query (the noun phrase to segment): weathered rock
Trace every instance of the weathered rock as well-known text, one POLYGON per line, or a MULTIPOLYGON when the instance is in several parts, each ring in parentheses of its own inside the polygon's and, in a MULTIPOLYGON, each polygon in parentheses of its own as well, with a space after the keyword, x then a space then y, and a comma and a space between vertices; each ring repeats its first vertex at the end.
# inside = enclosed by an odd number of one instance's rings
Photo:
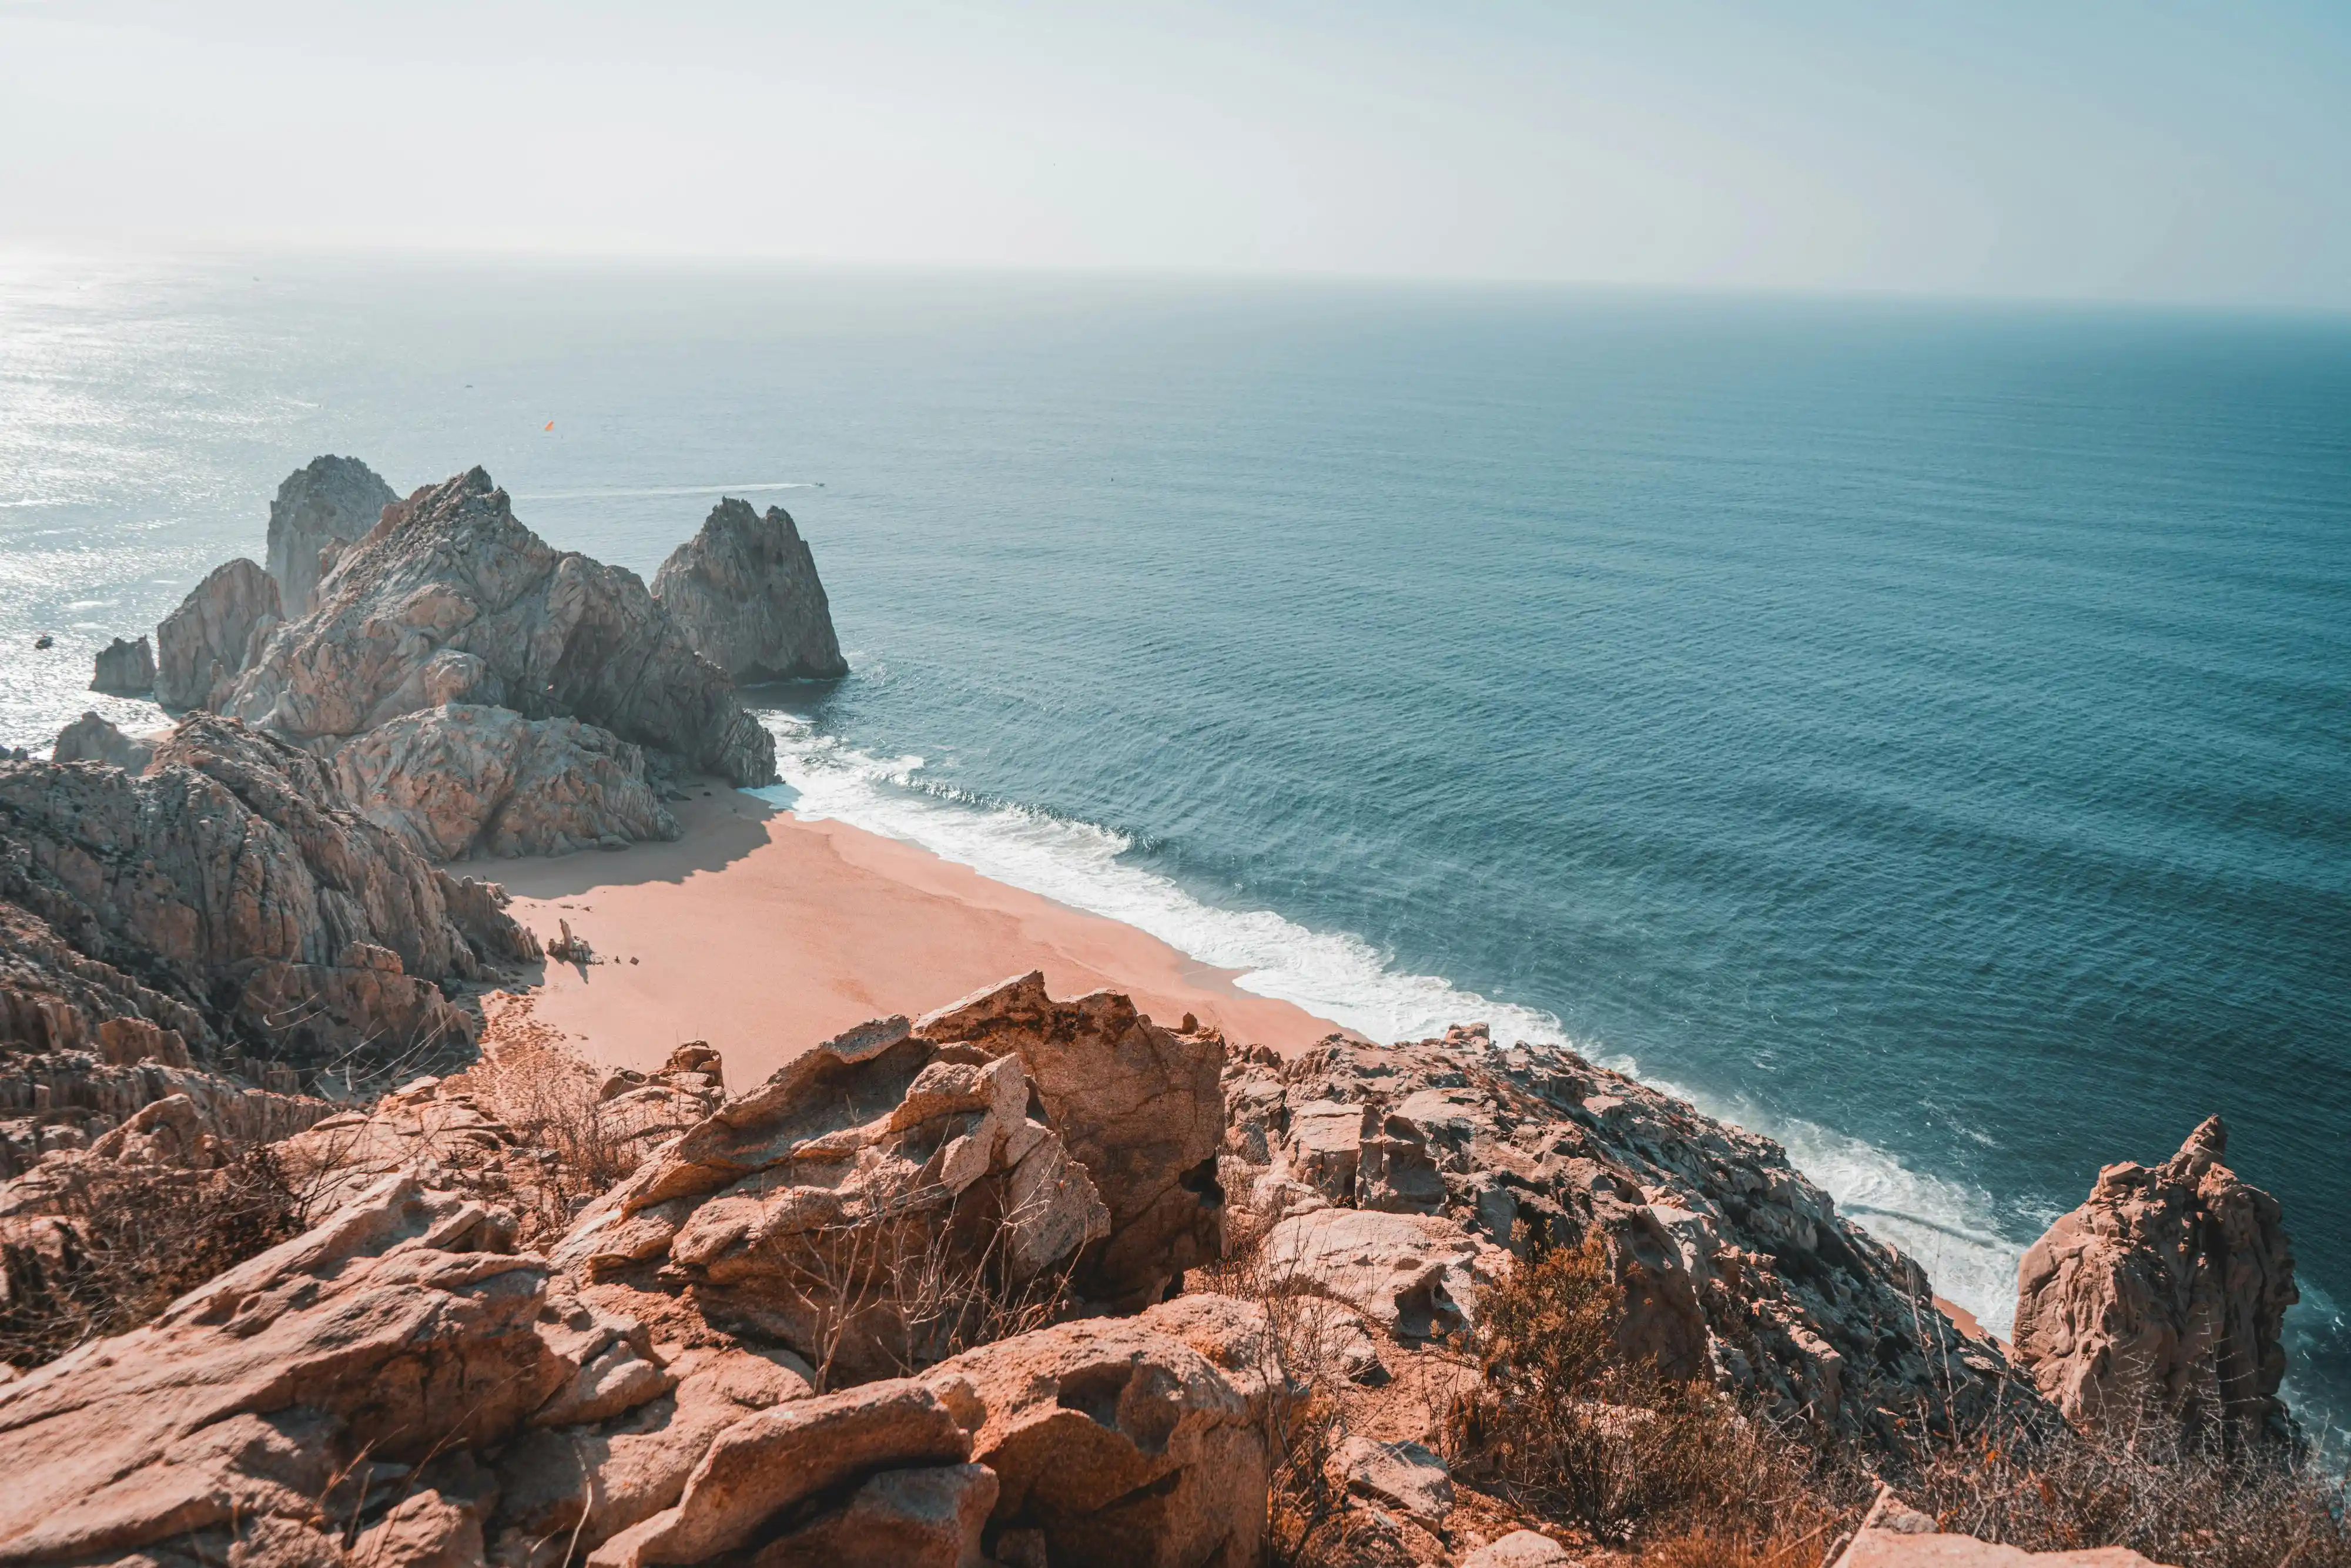
POLYGON ((1461 1568, 1564 1568, 1573 1561, 1567 1550, 1550 1538, 1529 1530, 1514 1531, 1463 1556, 1461 1568))
POLYGON ((322 574, 321 551, 361 538, 379 522, 383 508, 398 499, 389 486, 362 462, 354 458, 323 455, 290 475, 281 485, 270 507, 266 552, 267 570, 277 585, 284 612, 298 619, 314 608, 314 591, 322 574))
POLYGON ((1072 1282, 1088 1299, 1134 1309, 1159 1299, 1176 1274, 1222 1256, 1224 1195, 1216 1176, 1216 1154, 1224 1134, 1224 1105, 1219 1076, 1227 1055, 1224 1039, 1212 1030, 1182 1034, 1155 1025, 1123 996, 1105 990, 1061 1003, 1049 998, 1040 971, 987 988, 921 1019, 915 1030, 924 1039, 1020 1056, 1048 1115, 1109 1207, 1110 1233, 1081 1262, 1072 1282))
POLYGON ((763 1527, 802 1502, 876 1470, 965 1463, 972 1437, 935 1391, 921 1383, 893 1379, 784 1405, 743 1418, 720 1433, 692 1474, 677 1503, 606 1541, 589 1559, 593 1568, 641 1568, 649 1563, 699 1563, 751 1544, 763 1527))
POLYGON ((491 963, 525 961, 536 947, 480 887, 455 883, 380 828, 342 806, 316 759, 229 720, 204 714, 186 718, 162 742, 147 774, 46 761, 0 764, 0 1020, 11 1039, 37 1051, 87 1048, 108 1019, 139 1019, 178 1034, 207 1061, 229 1052, 311 1067, 350 1054, 359 1069, 471 1041, 473 1019, 444 998, 439 984, 484 975, 491 963))
POLYGON ((763 518, 745 501, 726 497, 713 509, 698 534, 672 552, 653 579, 653 597, 674 618, 696 651, 742 685, 797 678, 834 678, 847 673, 812 557, 788 512, 770 507, 763 518))
POLYGON ((971 1458, 995 1471, 998 1484, 992 1525, 998 1531, 1041 1530, 1052 1564, 1126 1568, 1243 1568, 1257 1562, 1266 1521, 1269 1458, 1252 1399, 1225 1371, 1148 1314, 1135 1320, 1081 1320, 986 1345, 940 1364, 925 1376, 974 1427, 971 1458))
POLYGON ((1627 1298, 1620 1349, 1676 1376, 1707 1376, 1893 1450, 1909 1441, 1898 1421, 1970 1427, 2004 1400, 2034 1419, 2054 1419, 1989 1344, 1963 1337, 1935 1305, 1923 1270, 1837 1215, 1833 1200, 1792 1168, 1777 1145, 1703 1116, 1681 1103, 1562 1050, 1526 1045, 1498 1051, 1479 1025, 1390 1049, 1333 1040, 1292 1062, 1253 1049, 1228 1063, 1225 1176, 1270 1230, 1267 1258, 1328 1280, 1328 1289, 1405 1340, 1458 1328, 1498 1248, 1520 1248, 1528 1234, 1571 1245, 1596 1230, 1627 1298))
POLYGON ((135 640, 115 638, 95 656, 93 679, 89 690, 127 696, 151 695, 155 686, 156 666, 149 638, 143 634, 135 640))
POLYGON ((529 718, 576 716, 638 745, 682 755, 692 766, 748 786, 774 779, 773 740, 736 699, 726 674, 694 653, 682 632, 632 573, 550 547, 514 518, 507 497, 478 467, 387 507, 374 528, 344 549, 318 589, 316 608, 269 641, 257 664, 238 678, 222 710, 305 743, 355 737, 405 714, 456 701, 511 707, 529 718))
MULTIPOLYGON (((193 1107, 203 1134, 231 1145, 289 1137, 335 1110, 327 1101, 269 1091, 190 1066, 184 1038, 175 1030, 162 1030, 141 1018, 115 1018, 100 1022, 93 1049, 24 1055, 10 1053, 0 1063, 0 1177, 15 1177, 52 1152, 89 1149, 159 1103, 181 1100, 193 1107)), ((0 1216, 24 1207, 14 1185, 0 1190, 0 1216)))
POLYGON ((2196 1427, 2216 1420, 2281 1441, 2293 1435, 2288 1414, 2278 1394, 2286 1362, 2281 1338, 2285 1310, 2298 1299, 2290 1245, 2276 1198, 2241 1180, 2225 1165, 2226 1130, 2217 1115, 2197 1127, 2172 1159, 2152 1168, 2127 1162, 2103 1168, 2086 1203, 2058 1219, 2021 1261, 2014 1351, 2043 1392, 2077 1423, 2131 1422, 2157 1411, 2196 1427))
POLYGON ((684 1134, 584 1214, 554 1255, 560 1263, 658 1291, 689 1291, 700 1313, 806 1355, 831 1385, 935 1361, 965 1338, 998 1292, 1023 1299, 1105 1231, 1108 1218, 1087 1174, 1071 1160, 1055 1128, 1028 1113, 1032 1088, 1019 1060, 912 1037, 903 1018, 866 1025, 815 1048, 684 1134))
POLYGON ((1332 1460, 1335 1479, 1349 1495, 1385 1507, 1395 1509, 1430 1527, 1440 1525, 1454 1502, 1451 1478, 1442 1459, 1420 1444, 1410 1442, 1382 1442, 1353 1435, 1342 1441, 1332 1460))
POLYGON ((55 762, 95 761, 133 772, 142 771, 153 757, 153 746, 144 740, 133 740, 95 712, 88 712, 60 731, 50 756, 55 762))
POLYGON ((416 852, 434 860, 566 853, 574 850, 678 837, 678 826, 646 779, 642 750, 600 728, 569 717, 527 720, 510 709, 453 702, 398 717, 336 747, 331 759, 339 789, 365 816, 400 835, 416 852))
POLYGON ((1890 1490, 1884 1490, 1843 1553, 1836 1558, 1833 1568, 2157 1568, 2147 1557, 2124 1547, 2107 1547, 2033 1553, 2011 1545, 1987 1542, 1967 1535, 1938 1531, 1933 1520, 1903 1505, 1890 1490))
POLYGON ((335 1505, 338 1477, 367 1483, 365 1461, 428 1466, 448 1451, 504 1437, 577 1377, 580 1364, 629 1336, 632 1327, 549 1301, 543 1264, 506 1253, 495 1215, 395 1176, 319 1227, 255 1258, 183 1297, 148 1327, 91 1343, 0 1389, 0 1466, 11 1481, 0 1493, 0 1562, 31 1564, 119 1553, 168 1540, 203 1549, 266 1520, 298 1546, 304 1535, 329 1532, 363 1497, 335 1505))
POLYGON ((758 1568, 995 1568, 981 1548, 981 1533, 998 1496, 998 1479, 985 1465, 965 1465, 882 1471, 867 1479, 842 1506, 794 1531, 760 1551, 754 1560, 758 1568))
POLYGON ((1478 1289, 1497 1282, 1508 1267, 1508 1254, 1441 1218, 1327 1208, 1287 1217, 1266 1237, 1263 1265, 1276 1280, 1293 1281, 1352 1305, 1400 1342, 1441 1339, 1460 1333, 1473 1323, 1478 1289))
POLYGON ((236 677, 255 661, 264 642, 282 621, 277 584, 263 569, 248 559, 237 559, 214 569, 157 628, 155 642, 156 670, 153 686, 156 701, 172 712, 219 708, 236 677))

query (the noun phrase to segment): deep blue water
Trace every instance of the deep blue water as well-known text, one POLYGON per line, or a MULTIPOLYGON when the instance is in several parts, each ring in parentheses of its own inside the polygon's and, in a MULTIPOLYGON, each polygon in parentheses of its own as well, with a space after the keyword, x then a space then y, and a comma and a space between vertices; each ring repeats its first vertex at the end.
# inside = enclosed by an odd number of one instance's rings
POLYGON ((2306 1283, 2294 1389, 2306 1413, 2351 1412, 2351 322, 2021 308, 1270 285, 278 264, 0 271, 0 742, 42 745, 81 706, 92 646, 151 623, 218 559, 259 551, 267 497, 287 470, 328 449, 364 456, 402 490, 483 462, 545 536, 649 573, 724 488, 790 507, 812 540, 856 674, 775 713, 794 798, 1138 925, 1378 1036, 1416 1035, 1468 1015, 1574 1042, 1779 1136, 1860 1218, 1923 1258, 1944 1291, 2004 1325, 2016 1253, 2111 1160, 2162 1158, 2206 1113, 2228 1116, 2234 1165, 2283 1198, 2306 1283))

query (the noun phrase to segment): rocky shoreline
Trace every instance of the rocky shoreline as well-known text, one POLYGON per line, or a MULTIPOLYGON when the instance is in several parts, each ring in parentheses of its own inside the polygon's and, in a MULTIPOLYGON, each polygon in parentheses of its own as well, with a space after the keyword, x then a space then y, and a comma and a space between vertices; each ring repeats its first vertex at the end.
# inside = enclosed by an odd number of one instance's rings
MULTIPOLYGON (((2301 1438, 2280 1396, 2284 1309, 2296 1298, 2280 1206, 2225 1165, 2216 1118, 2160 1166, 2115 1165, 2025 1257, 2013 1346, 1962 1333, 1915 1260, 1872 1239, 1769 1141, 1563 1050, 1493 1040, 1482 1025, 1379 1047, 1335 1035, 1286 1056, 1206 1024, 1155 1020, 1116 991, 1057 999, 1041 972, 991 986, 918 1019, 888 1015, 805 1047, 766 1079, 729 1094, 721 1055, 700 1041, 646 1071, 595 1070, 517 996, 547 956, 498 886, 451 873, 464 856, 549 854, 675 837, 674 802, 690 781, 764 782, 773 745, 735 695, 736 683, 843 669, 812 559, 789 517, 725 501, 647 590, 634 576, 541 541, 479 469, 395 499, 362 464, 322 457, 282 486, 271 511, 268 563, 230 562, 144 642, 117 641, 96 669, 101 689, 150 679, 178 721, 133 738, 89 716, 49 758, 0 760, 0 1563, 1512 1565, 1617 1560, 1670 1520, 1686 1544, 1659 1561, 1812 1568, 2011 1561, 1925 1512, 1955 1474, 2005 1474, 2005 1453, 2180 1452, 2252 1476, 2299 1474, 2301 1438), (1744 1558, 1693 1557, 1705 1506, 1761 1532, 1744 1558)), ((2054 1508, 2053 1458, 1993 1538, 2054 1508)), ((2190 1538, 2157 1521, 2072 1546, 2190 1538)))

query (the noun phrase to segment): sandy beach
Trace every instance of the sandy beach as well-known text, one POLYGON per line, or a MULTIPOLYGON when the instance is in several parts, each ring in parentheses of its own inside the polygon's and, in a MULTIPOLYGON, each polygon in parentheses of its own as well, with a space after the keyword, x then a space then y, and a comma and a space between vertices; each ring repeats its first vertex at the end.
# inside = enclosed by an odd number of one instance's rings
POLYGON ((469 862, 452 871, 503 883, 514 897, 513 915, 547 940, 565 919, 601 961, 587 965, 549 962, 532 1011, 601 1062, 640 1068, 655 1067, 676 1043, 704 1039, 723 1051, 733 1084, 755 1082, 811 1043, 870 1018, 901 1012, 915 1016, 1005 977, 1040 968, 1056 996, 1108 988, 1128 992, 1147 1014, 1172 1022, 1188 1011, 1238 1040, 1295 1051, 1338 1028, 1294 1005, 1238 991, 1229 973, 1197 962, 1145 933, 986 878, 917 847, 831 821, 804 821, 748 794, 722 789, 676 806, 680 840, 552 859, 469 862))

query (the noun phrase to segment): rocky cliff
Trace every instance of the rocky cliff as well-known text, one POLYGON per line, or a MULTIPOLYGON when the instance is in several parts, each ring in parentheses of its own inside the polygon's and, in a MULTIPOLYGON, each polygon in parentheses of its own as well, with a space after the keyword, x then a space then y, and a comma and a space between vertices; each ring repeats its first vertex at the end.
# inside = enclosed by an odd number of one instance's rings
POLYGON ((258 565, 240 558, 214 570, 157 628, 154 695, 166 710, 217 709, 236 677, 255 661, 262 643, 282 620, 277 584, 258 565))
POLYGON ((788 512, 771 507, 762 517, 745 501, 726 497, 713 509, 697 535, 673 552, 654 577, 652 594, 684 630, 695 649, 742 685, 804 677, 835 678, 847 673, 812 554, 788 512))
POLYGON ((2227 1133, 2217 1115, 2199 1126, 2169 1160, 2153 1167, 2127 1162, 2104 1167, 2086 1202, 2053 1224, 2021 1261, 2014 1349, 2040 1387, 2073 1420, 2129 1427, 2148 1417, 2291 1441, 2293 1433, 2279 1392, 2286 1364, 2282 1340, 2285 1310, 2299 1298, 2278 1200, 2241 1179, 2224 1163, 2227 1133))
POLYGON ((273 637, 224 697, 222 711, 303 743, 337 742, 423 709, 455 702, 509 707, 527 718, 577 717, 638 745, 676 754, 693 767, 747 786, 774 779, 773 741, 735 698, 726 674, 694 653, 682 631, 632 573, 549 546, 514 517, 507 496, 478 467, 388 507, 375 527, 344 549, 318 588, 316 609, 273 637))
POLYGON ((379 522, 383 508, 398 499, 390 486, 357 458, 323 455, 285 479, 270 505, 266 559, 268 572, 277 585, 281 603, 287 616, 299 619, 314 607, 314 589, 323 572, 321 554, 363 536, 379 522))
POLYGON ((159 746, 144 775, 101 764, 32 761, 0 764, 0 1037, 36 1052, 88 1049, 111 1028, 165 1031, 202 1061, 250 1055, 315 1071, 337 1064, 360 1072, 467 1044, 474 1023, 441 989, 536 956, 533 940, 497 908, 491 892, 439 873, 396 837, 344 806, 317 759, 233 721, 202 714, 183 721, 159 746))

